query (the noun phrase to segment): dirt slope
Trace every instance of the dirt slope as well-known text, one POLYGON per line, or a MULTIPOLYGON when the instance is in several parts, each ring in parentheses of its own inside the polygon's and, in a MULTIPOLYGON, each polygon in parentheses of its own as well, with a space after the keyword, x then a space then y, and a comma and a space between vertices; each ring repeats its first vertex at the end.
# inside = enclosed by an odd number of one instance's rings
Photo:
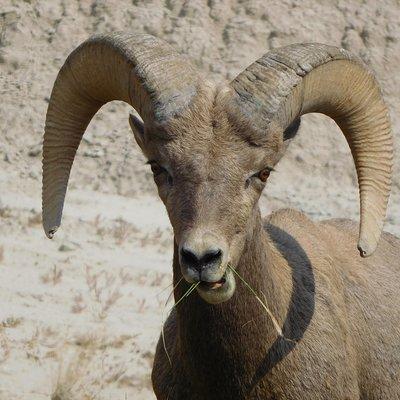
MULTIPOLYGON (((172 236, 164 210, 157 198, 150 172, 129 131, 128 118, 129 107, 120 103, 107 104, 91 123, 81 146, 73 169, 62 228, 54 241, 46 240, 40 226, 41 144, 46 109, 53 82, 67 55, 81 42, 94 33, 121 30, 150 33, 163 38, 191 57, 197 66, 215 80, 229 80, 270 48, 297 42, 317 41, 343 47, 361 56, 375 71, 390 109, 398 149, 400 73, 400 6, 398 1, 314 1, 154 0, 68 1, 0 0, 0 305, 0 399, 48 399, 56 392, 62 400, 95 399, 152 399, 149 376, 154 348, 160 329, 163 305, 169 292, 158 293, 169 284, 172 236)), ((333 122, 320 114, 305 117, 300 134, 279 166, 262 198, 263 212, 286 206, 302 209, 316 219, 334 216, 358 218, 358 198, 354 169, 345 140, 333 122)), ((399 235, 400 159, 397 155, 393 192, 386 229, 399 235)))

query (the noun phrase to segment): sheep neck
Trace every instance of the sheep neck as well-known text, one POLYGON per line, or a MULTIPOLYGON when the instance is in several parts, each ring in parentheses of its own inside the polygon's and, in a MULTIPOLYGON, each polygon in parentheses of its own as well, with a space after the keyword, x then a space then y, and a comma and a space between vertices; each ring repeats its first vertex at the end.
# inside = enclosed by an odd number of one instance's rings
MULTIPOLYGON (((238 391, 248 390, 252 385, 257 372, 256 366, 262 364, 265 355, 277 339, 277 332, 267 314, 255 297, 241 281, 237 278, 237 286, 234 296, 227 302, 217 305, 210 305, 194 293, 177 307, 178 327, 178 346, 186 374, 189 381, 195 382, 197 392, 201 392, 213 399, 212 388, 218 388, 218 396, 221 396, 220 382, 232 382, 226 390, 231 390, 238 399, 238 391)), ((285 276, 287 269, 281 267, 280 256, 264 229, 259 211, 256 211, 250 224, 245 246, 236 269, 260 296, 264 295, 269 308, 280 323, 285 320, 288 305, 290 301, 290 276, 285 276)), ((174 258, 174 280, 177 284, 181 274, 175 247, 174 258)), ((175 299, 179 299, 189 287, 182 283, 175 289, 175 299)), ((225 393, 228 399, 230 393, 225 393)))

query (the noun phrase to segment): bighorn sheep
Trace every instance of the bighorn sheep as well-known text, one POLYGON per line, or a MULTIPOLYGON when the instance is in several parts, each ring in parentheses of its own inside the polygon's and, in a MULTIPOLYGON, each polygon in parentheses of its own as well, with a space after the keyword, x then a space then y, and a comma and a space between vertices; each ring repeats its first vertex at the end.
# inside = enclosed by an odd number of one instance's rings
POLYGON ((71 53, 56 79, 48 108, 44 138, 43 169, 43 223, 46 234, 51 238, 59 226, 70 171, 78 145, 90 120, 104 103, 118 99, 131 104, 145 123, 131 116, 130 121, 136 140, 150 163, 161 199, 165 203, 174 232, 173 278, 175 286, 175 299, 181 298, 192 282, 199 282, 195 292, 176 307, 165 324, 165 350, 161 339, 156 352, 152 377, 156 398, 166 400, 255 399, 298 400, 347 399, 400 399, 400 240, 387 233, 381 234, 390 188, 393 157, 389 117, 377 83, 372 74, 360 60, 345 50, 321 44, 297 44, 270 51, 243 71, 229 84, 217 86, 209 82, 182 56, 161 40, 149 35, 116 33, 92 37, 71 53), (344 133, 352 152, 359 180, 361 213, 359 233, 355 223, 344 220, 313 222, 300 212, 289 210, 278 211, 262 221, 258 206, 258 200, 271 170, 281 157, 298 127, 300 116, 312 112, 324 113, 334 119, 344 133), (258 296, 263 297, 282 328, 282 335, 277 335, 274 325, 257 300, 236 275, 235 271, 249 283, 258 296))

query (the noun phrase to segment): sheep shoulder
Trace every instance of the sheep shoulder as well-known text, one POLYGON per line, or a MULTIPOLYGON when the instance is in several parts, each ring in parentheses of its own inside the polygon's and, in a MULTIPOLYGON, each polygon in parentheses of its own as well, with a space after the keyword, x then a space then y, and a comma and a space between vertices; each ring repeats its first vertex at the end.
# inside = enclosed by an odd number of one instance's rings
POLYGON ((313 280, 315 292, 315 305, 313 318, 309 328, 315 335, 326 326, 338 321, 342 338, 346 340, 347 351, 353 363, 359 367, 358 376, 359 384, 366 396, 376 394, 376 388, 380 388, 382 398, 395 398, 400 391, 400 354, 399 350, 400 336, 400 239, 389 233, 383 232, 377 249, 371 257, 361 258, 357 250, 358 223, 345 219, 332 219, 318 222, 314 222, 301 212, 289 209, 283 209, 272 214, 264 220, 264 228, 283 260, 291 265, 293 273, 313 280), (393 386, 393 381, 399 383, 393 386))

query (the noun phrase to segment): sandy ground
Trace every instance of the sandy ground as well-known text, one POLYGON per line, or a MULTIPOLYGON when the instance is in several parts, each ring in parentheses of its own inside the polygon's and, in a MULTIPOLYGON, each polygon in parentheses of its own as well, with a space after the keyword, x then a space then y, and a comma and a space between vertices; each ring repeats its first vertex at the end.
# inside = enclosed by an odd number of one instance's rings
MULTIPOLYGON (((41 143, 48 98, 58 70, 71 50, 93 33, 121 30, 150 33, 165 39, 192 58, 195 64, 215 80, 229 80, 270 48, 295 42, 316 41, 342 46, 359 55, 375 70, 390 109, 398 148, 400 73, 400 6, 398 1, 316 1, 152 0, 70 1, 0 0, 0 305, 0 400, 154 399, 149 378, 155 346, 160 330, 164 306, 171 281, 172 232, 163 207, 157 197, 149 169, 134 142, 128 126, 128 106, 118 103, 107 104, 91 123, 78 153, 72 173, 62 228, 52 242, 45 238, 40 221, 41 161, 41 143)), ((345 140, 333 122, 320 114, 305 117, 301 132, 274 174, 260 202, 264 213, 282 207, 298 207, 314 218, 341 217, 358 218, 358 197, 354 169, 345 140)), ((386 229, 399 235, 400 157, 396 157, 395 179, 386 229)))

